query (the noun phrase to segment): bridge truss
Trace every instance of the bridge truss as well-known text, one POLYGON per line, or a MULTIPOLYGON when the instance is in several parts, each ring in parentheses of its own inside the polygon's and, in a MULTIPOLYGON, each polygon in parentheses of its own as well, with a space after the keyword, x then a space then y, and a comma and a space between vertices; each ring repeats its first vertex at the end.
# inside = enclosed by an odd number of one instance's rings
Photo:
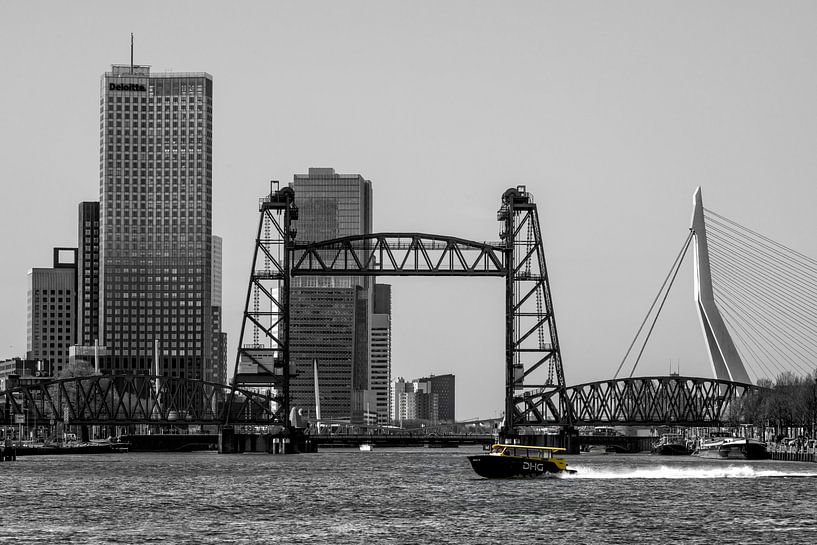
POLYGON ((160 426, 178 424, 219 425, 228 420, 242 424, 273 424, 277 421, 272 396, 200 380, 143 375, 93 375, 89 376, 57 379, 12 387, 1 393, 0 424, 13 423, 12 415, 24 415, 27 426, 48 426, 56 423, 98 425, 132 425, 143 424, 160 426))
POLYGON ((505 191, 497 217, 501 225, 500 242, 477 242, 456 237, 421 233, 385 233, 361 235, 316 242, 295 242, 296 230, 292 223, 299 216, 292 188, 273 191, 260 202, 261 214, 237 356, 235 382, 248 387, 263 384, 273 387, 278 402, 280 423, 289 425, 289 383, 294 372, 290 357, 290 321, 289 316, 290 278, 297 276, 487 276, 503 278, 506 296, 505 315, 505 432, 512 435, 517 427, 548 418, 570 422, 570 412, 563 413, 554 405, 546 416, 531 410, 523 400, 530 391, 551 392, 565 387, 556 326, 537 209, 532 196, 522 186, 505 191))
MULTIPOLYGON (((738 399, 744 399, 758 391, 758 387, 748 383, 739 383, 723 380, 672 375, 606 380, 571 386, 566 389, 523 396, 524 401, 532 412, 538 415, 554 414, 550 406, 556 407, 561 414, 572 413, 574 425, 634 425, 718 426, 734 421, 738 414, 738 399)), ((564 424, 554 419, 551 424, 564 424)))

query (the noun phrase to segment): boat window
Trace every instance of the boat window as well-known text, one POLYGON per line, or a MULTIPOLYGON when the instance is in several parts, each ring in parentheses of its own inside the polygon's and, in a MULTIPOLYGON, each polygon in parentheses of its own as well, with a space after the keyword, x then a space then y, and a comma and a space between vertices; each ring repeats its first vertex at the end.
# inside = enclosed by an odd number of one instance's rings
POLYGON ((528 457, 533 458, 542 458, 544 452, 538 449, 530 449, 528 452, 528 457))

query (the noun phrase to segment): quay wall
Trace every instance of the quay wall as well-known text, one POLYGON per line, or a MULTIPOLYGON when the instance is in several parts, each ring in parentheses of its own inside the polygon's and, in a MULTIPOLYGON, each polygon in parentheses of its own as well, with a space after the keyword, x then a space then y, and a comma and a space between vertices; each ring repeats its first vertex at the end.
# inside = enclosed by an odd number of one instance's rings
POLYGON ((809 449, 793 447, 772 445, 767 445, 767 451, 770 459, 774 460, 789 461, 812 462, 817 463, 817 448, 809 448, 809 449))

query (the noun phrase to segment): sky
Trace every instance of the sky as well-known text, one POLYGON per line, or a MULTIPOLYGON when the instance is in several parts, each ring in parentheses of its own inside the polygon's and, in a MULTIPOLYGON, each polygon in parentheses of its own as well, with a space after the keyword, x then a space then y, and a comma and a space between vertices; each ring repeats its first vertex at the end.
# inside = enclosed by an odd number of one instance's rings
MULTIPOLYGON (((808 255, 817 257, 817 183, 817 43, 815 2, 734 1, 422 2, 46 2, 0 1, 0 184, 2 199, 0 254, 0 358, 25 355, 27 270, 50 265, 53 246, 76 246, 78 202, 99 198, 99 80, 110 65, 129 62, 130 32, 135 36, 135 63, 151 65, 153 71, 206 71, 214 77, 213 233, 224 237, 223 294, 231 364, 234 359, 258 218, 257 199, 269 190, 269 179, 287 182, 310 167, 331 167, 342 173, 360 173, 374 184, 374 231, 419 231, 479 240, 498 239, 497 209, 504 189, 524 184, 538 205, 567 384, 611 378, 688 232, 694 188, 702 186, 705 206, 808 255)), ((392 376, 409 378, 453 372, 457 380, 456 418, 495 417, 503 407, 504 290, 501 279, 380 279, 393 285, 392 376)), ((712 376, 694 306, 691 268, 684 266, 635 375, 666 374, 671 367, 685 375, 712 376)))

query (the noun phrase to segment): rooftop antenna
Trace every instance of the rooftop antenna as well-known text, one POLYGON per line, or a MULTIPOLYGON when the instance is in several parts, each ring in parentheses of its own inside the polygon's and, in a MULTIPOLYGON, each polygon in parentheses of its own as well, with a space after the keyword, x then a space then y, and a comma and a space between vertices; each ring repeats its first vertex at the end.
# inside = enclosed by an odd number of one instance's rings
POLYGON ((133 58, 133 50, 134 46, 133 39, 133 33, 131 33, 130 54, 130 73, 133 74, 133 65, 134 67, 133 58))

